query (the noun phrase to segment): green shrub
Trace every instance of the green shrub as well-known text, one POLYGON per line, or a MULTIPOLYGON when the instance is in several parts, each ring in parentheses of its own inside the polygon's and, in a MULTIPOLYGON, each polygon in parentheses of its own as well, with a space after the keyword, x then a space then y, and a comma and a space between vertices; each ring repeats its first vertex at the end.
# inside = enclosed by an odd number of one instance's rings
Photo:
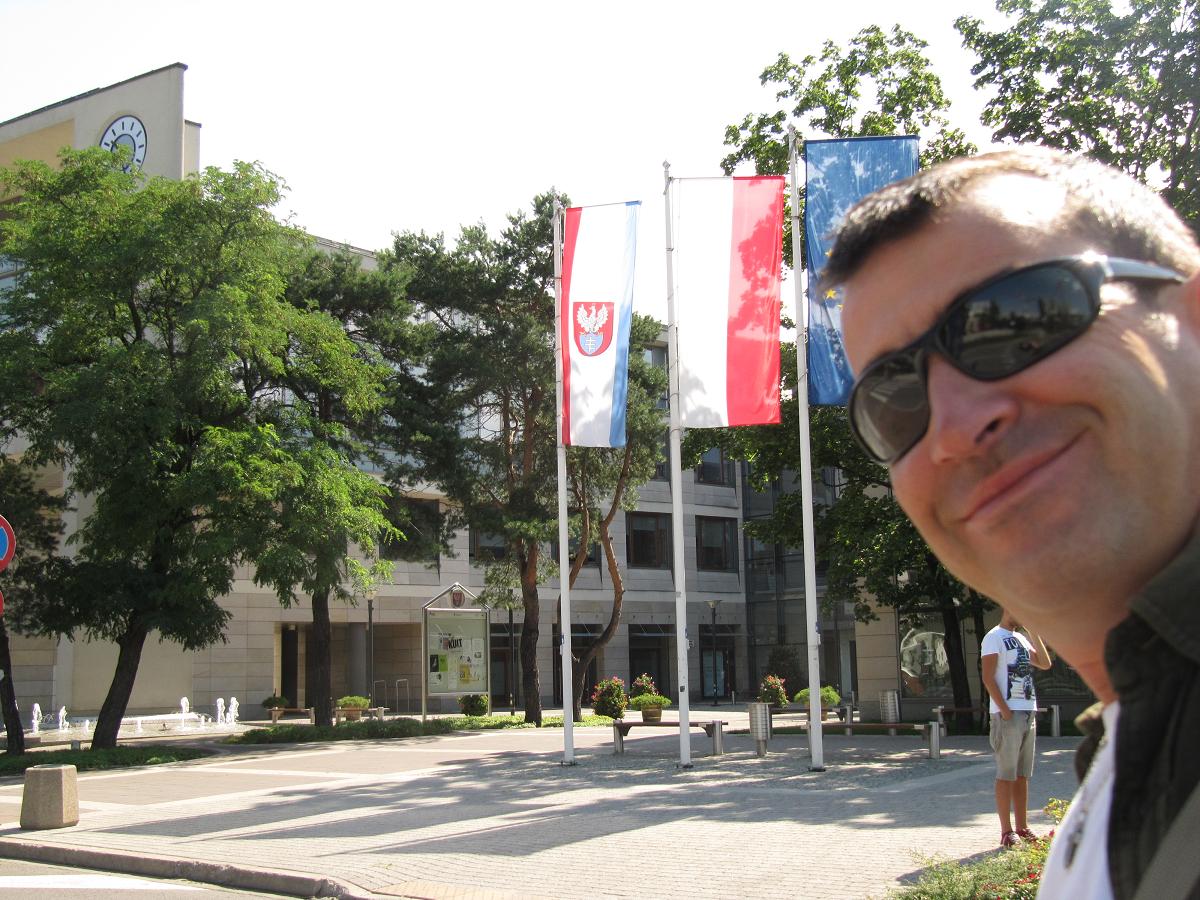
POLYGON ((21 754, 0 754, 0 776, 20 775, 30 766, 39 765, 74 765, 78 771, 111 769, 138 766, 163 764, 212 756, 212 751, 173 745, 124 746, 108 749, 66 750, 28 752, 21 754))
POLYGON ((618 676, 612 676, 597 684, 591 697, 593 709, 596 714, 606 716, 613 719, 622 719, 628 703, 628 697, 624 688, 624 682, 618 676))
POLYGON ((783 707, 787 705, 788 699, 784 679, 776 675, 768 674, 763 679, 759 686, 758 701, 767 703, 775 707, 783 707))
POLYGON ((370 701, 367 697, 356 695, 348 695, 342 697, 337 700, 337 707, 345 709, 366 709, 370 707, 370 701))
POLYGON ((291 704, 287 698, 281 695, 274 695, 274 694, 262 700, 262 706, 267 709, 276 708, 291 708, 291 704))
POLYGON ((649 674, 643 673, 635 678, 632 683, 629 693, 631 700, 636 697, 648 694, 658 694, 657 688, 653 679, 649 674))
POLYGON ((668 697, 655 693, 648 693, 630 697, 629 706, 640 711, 649 708, 656 708, 661 709, 671 707, 671 701, 668 697))
MULTIPOLYGON (((823 685, 820 689, 820 700, 822 708, 832 708, 841 704, 841 695, 830 685, 823 685)), ((794 698, 794 702, 807 707, 809 703, 810 692, 810 688, 804 688, 797 693, 794 698)))
POLYGON ((458 697, 458 703, 463 714, 470 716, 483 716, 487 714, 488 710, 488 702, 487 697, 481 694, 469 694, 458 697))

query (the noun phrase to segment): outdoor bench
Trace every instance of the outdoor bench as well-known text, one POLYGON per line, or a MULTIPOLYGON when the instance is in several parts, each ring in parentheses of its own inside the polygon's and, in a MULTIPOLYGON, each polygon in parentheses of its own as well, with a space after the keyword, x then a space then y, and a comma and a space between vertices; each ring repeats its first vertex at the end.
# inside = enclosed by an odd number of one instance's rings
POLYGON ((271 717, 272 724, 277 724, 280 718, 286 714, 307 714, 311 724, 315 724, 315 712, 314 708, 285 707, 273 707, 269 709, 271 717))
POLYGON ((343 719, 349 720, 349 716, 345 715, 348 711, 356 711, 361 710, 361 715, 367 718, 375 718, 382 721, 384 718, 384 713, 390 708, 384 707, 373 707, 361 708, 357 707, 347 708, 336 707, 335 710, 335 724, 340 724, 343 719))
MULTIPOLYGON (((926 737, 928 755, 932 759, 940 759, 940 733, 936 722, 922 723, 875 723, 829 721, 823 723, 823 732, 841 732, 851 737, 855 732, 861 734, 885 734, 892 736, 903 733, 926 737)), ((808 723, 801 723, 802 730, 808 731, 808 723)))
MULTIPOLYGON (((614 744, 614 754, 624 754, 624 739, 631 728, 638 727, 663 728, 678 729, 680 723, 676 721, 662 721, 654 722, 617 720, 613 722, 614 744)), ((689 720, 689 727, 702 728, 713 741, 713 755, 723 755, 723 728, 730 723, 718 720, 706 721, 689 720)))
MULTIPOLYGON (((947 713, 969 712, 973 715, 977 713, 981 714, 985 732, 990 715, 990 710, 989 706, 973 707, 962 707, 936 706, 934 710, 943 737, 947 735, 947 727, 945 717, 947 713)), ((1049 714, 1051 718, 1051 737, 1061 737, 1061 707, 1057 704, 1051 704, 1045 707, 1039 707, 1035 710, 1038 715, 1049 714)))

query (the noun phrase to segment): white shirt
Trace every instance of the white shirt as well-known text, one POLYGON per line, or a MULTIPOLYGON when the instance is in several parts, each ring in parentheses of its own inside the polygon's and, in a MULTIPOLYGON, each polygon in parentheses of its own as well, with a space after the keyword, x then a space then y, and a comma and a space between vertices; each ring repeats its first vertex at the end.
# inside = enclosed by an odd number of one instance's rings
POLYGON ((1056 829, 1040 882, 1038 897, 1047 900, 1066 898, 1082 900, 1112 900, 1113 894, 1108 870, 1107 837, 1115 770, 1116 731, 1120 702, 1113 702, 1103 709, 1102 716, 1105 727, 1105 737, 1082 784, 1076 793, 1067 815, 1056 829))
MULTIPOLYGON (((998 655, 995 677, 995 683, 1010 709, 1016 711, 1033 711, 1037 706, 1031 659, 1034 647, 1025 636, 998 625, 990 630, 985 636, 981 646, 981 656, 998 655)), ((989 693, 989 707, 992 714, 998 713, 1000 709, 989 693)))

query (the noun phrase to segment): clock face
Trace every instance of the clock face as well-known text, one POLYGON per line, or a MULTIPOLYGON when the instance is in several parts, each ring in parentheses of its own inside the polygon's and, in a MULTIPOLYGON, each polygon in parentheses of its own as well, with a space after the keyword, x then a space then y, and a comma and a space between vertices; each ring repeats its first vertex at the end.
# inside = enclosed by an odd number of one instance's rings
POLYGON ((132 155, 132 167, 140 168, 144 162, 147 145, 146 131, 142 123, 136 116, 124 115, 112 122, 105 131, 100 142, 99 146, 110 151, 120 147, 128 148, 132 155))

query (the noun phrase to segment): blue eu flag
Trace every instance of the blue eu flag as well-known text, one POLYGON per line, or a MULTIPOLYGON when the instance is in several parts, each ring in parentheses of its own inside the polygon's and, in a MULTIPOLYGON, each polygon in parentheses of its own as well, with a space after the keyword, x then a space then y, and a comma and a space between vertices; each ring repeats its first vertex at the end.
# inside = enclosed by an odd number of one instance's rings
POLYGON ((918 137, 902 136, 806 141, 806 174, 805 234, 807 245, 809 324, 808 367, 810 404, 845 405, 854 381, 842 343, 840 292, 836 291, 823 295, 817 290, 834 231, 847 211, 861 198, 890 183, 914 175, 918 167, 918 137))

